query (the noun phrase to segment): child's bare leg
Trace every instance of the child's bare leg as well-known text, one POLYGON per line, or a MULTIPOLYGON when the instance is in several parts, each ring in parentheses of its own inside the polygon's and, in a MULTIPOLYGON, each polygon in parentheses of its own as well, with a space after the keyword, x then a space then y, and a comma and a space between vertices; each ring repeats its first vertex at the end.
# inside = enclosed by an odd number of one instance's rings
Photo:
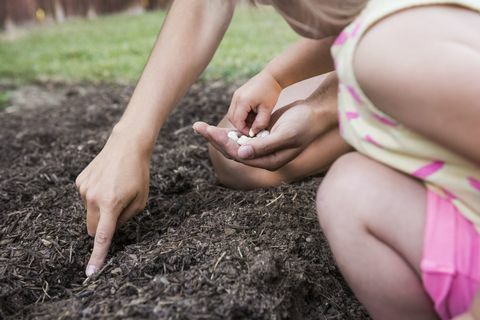
POLYGON ((437 319, 430 300, 423 289, 419 267, 421 261, 426 210, 426 190, 420 183, 396 171, 357 153, 349 153, 336 161, 320 186, 317 197, 317 209, 320 222, 340 269, 359 300, 365 305, 371 316, 375 319, 437 319))
POLYGON ((265 169, 251 167, 235 161, 226 158, 214 148, 209 145, 209 154, 218 179, 222 184, 232 188, 241 189, 250 189, 278 185, 284 182, 289 182, 297 180, 326 171, 331 164, 339 157, 352 149, 345 143, 339 134, 337 129, 333 129, 321 137, 312 142, 299 156, 281 168, 275 171, 269 171, 265 169))
MULTIPOLYGON (((270 171, 263 169, 251 167, 226 158, 214 148, 209 145, 209 155, 218 178, 221 183, 232 188, 247 189, 277 185, 283 182, 290 182, 325 171, 333 162, 337 158, 351 149, 343 140, 340 136, 337 129, 333 129, 312 142, 310 146, 295 159, 283 167, 275 171, 270 171)), ((297 84, 283 91, 275 110, 294 101, 307 98, 319 86, 325 77, 316 77, 297 84)), ((219 127, 233 128, 233 125, 225 118, 219 123, 219 127)), ((324 103, 336 103, 336 99, 325 99, 324 103)))

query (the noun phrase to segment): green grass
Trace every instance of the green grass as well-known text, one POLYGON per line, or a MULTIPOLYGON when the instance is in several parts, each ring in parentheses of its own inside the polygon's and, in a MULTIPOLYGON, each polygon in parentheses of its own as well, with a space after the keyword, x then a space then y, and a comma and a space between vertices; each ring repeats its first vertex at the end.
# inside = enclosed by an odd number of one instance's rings
POLYGON ((0 110, 5 108, 8 107, 8 106, 10 102, 10 97, 11 93, 8 91, 4 91, 6 92, 0 92, 0 110))
MULTIPOLYGON (((133 82, 139 77, 166 13, 160 12, 151 12, 137 16, 117 15, 103 17, 93 20, 77 20, 58 25, 41 26, 24 32, 20 31, 18 35, 13 37, 4 35, 0 37, 0 81, 25 83, 38 80, 81 81, 133 82)), ((241 7, 237 9, 232 23, 214 59, 203 76, 207 79, 241 79, 251 76, 260 70, 265 64, 285 47, 297 38, 280 16, 270 9, 241 7)))

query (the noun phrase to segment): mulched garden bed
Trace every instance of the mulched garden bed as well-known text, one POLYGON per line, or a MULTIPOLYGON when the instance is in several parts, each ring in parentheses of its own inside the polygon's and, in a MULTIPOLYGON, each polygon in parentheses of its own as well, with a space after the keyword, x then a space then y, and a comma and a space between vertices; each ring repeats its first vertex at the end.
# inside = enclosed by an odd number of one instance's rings
POLYGON ((92 239, 87 235, 84 208, 74 186, 75 178, 102 148, 114 123, 118 120, 132 92, 129 86, 103 85, 41 84, 17 89, 13 95, 13 106, 0 112, 0 318, 24 319, 129 318, 172 319, 368 319, 368 315, 350 291, 334 262, 317 220, 315 210, 315 192, 322 178, 316 177, 297 183, 252 191, 236 191, 218 185, 208 158, 206 143, 190 129, 192 122, 200 119, 212 123, 218 122, 227 109, 234 87, 221 83, 197 83, 182 101, 161 132, 152 160, 150 196, 146 210, 117 233, 106 265, 97 278, 85 281, 84 269, 92 248, 92 239))

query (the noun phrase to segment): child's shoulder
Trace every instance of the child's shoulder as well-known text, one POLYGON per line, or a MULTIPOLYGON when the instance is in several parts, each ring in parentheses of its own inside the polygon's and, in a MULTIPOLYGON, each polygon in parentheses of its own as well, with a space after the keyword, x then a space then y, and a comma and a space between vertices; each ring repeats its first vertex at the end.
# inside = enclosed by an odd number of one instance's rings
POLYGON ((470 10, 451 6, 431 6, 408 9, 387 17, 370 28, 361 39, 355 52, 354 61, 354 69, 355 75, 361 87, 368 91, 374 92, 378 91, 395 92, 399 95, 404 95, 400 87, 412 89, 419 93, 442 95, 447 95, 452 93, 451 87, 454 83, 450 79, 446 80, 442 74, 456 74, 464 79, 478 76, 480 65, 480 39, 474 30, 480 30, 480 15, 470 10), (472 68, 478 70, 474 73, 472 68))

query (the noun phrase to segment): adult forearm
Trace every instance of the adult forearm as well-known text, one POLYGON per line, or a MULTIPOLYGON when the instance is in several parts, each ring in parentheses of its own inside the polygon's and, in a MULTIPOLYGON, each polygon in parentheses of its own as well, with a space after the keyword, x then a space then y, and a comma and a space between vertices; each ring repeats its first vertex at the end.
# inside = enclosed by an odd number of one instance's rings
POLYGON ((290 46, 282 53, 274 59, 266 66, 265 70, 271 74, 283 88, 295 83, 317 75, 323 74, 334 70, 333 60, 330 53, 331 46, 334 41, 334 37, 324 38, 325 39, 315 40, 303 38, 290 46))
POLYGON ((121 135, 126 134, 147 151, 151 150, 160 129, 168 116, 178 101, 205 68, 213 56, 230 22, 234 9, 234 2, 222 0, 177 0, 173 4, 166 18, 153 50, 126 110, 120 121, 114 128, 114 132, 121 135))

